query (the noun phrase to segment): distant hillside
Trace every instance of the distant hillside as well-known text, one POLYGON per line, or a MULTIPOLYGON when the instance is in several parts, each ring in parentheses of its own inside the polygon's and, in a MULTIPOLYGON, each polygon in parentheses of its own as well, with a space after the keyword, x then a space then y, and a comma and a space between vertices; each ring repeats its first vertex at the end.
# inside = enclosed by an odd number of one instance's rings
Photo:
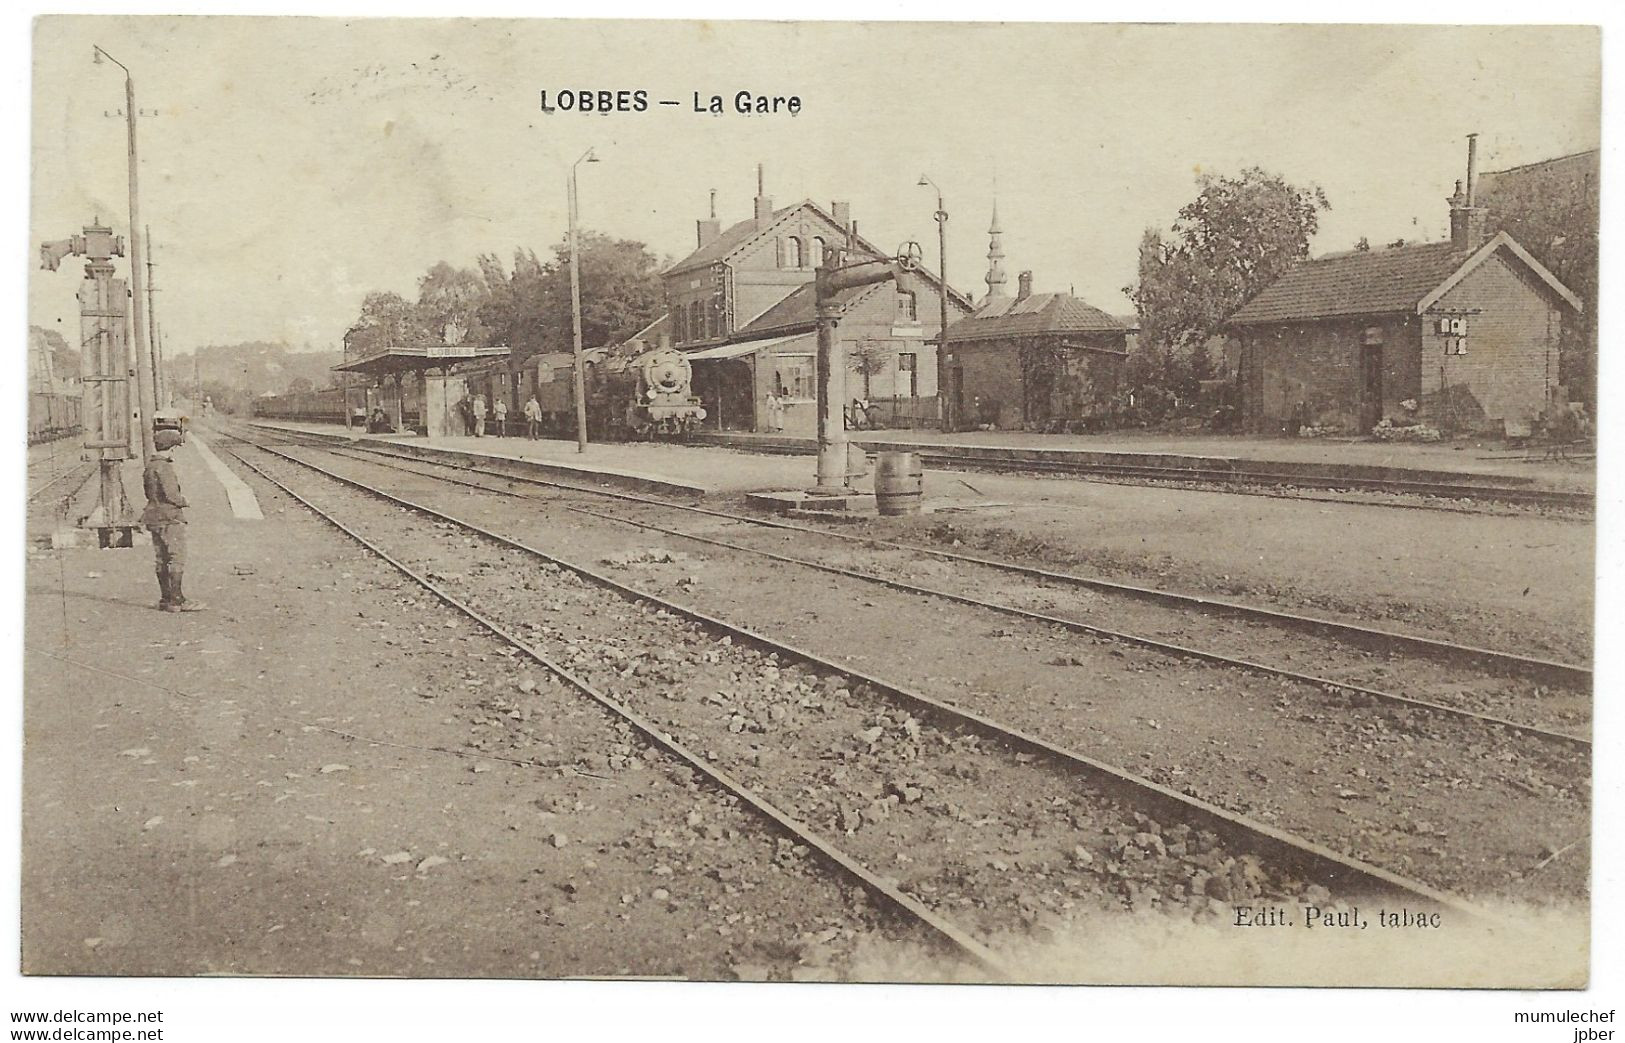
POLYGON ((62 335, 56 331, 35 325, 29 325, 29 390, 60 390, 66 385, 75 383, 79 375, 80 355, 77 349, 69 345, 62 335))
POLYGON ((295 381, 307 382, 313 389, 335 386, 336 376, 330 369, 343 360, 340 351, 296 351, 283 342, 247 342, 237 344, 203 346, 195 354, 175 354, 165 359, 165 369, 174 388, 189 388, 198 377, 206 385, 213 384, 256 395, 286 392, 295 381))

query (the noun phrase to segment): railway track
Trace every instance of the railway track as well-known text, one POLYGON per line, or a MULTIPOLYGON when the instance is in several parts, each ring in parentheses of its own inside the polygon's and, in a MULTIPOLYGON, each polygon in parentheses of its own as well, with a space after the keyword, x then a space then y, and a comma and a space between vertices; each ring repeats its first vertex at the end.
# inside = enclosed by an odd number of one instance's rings
MULTIPOLYGON (((1015 457, 996 459, 954 452, 951 447, 916 449, 925 465, 984 473, 1065 475, 1118 483, 1197 489, 1219 488, 1229 493, 1401 508, 1476 513, 1483 511, 1461 505, 1465 502, 1516 505, 1585 513, 1595 510, 1595 495, 1587 492, 1537 489, 1486 483, 1432 482, 1401 479, 1363 478, 1270 471, 1246 467, 1182 467, 1015 457), (1415 502, 1395 499, 1353 500, 1342 497, 1313 497, 1294 490, 1359 491, 1416 497, 1415 502)), ((775 454, 791 451, 780 445, 720 443, 739 451, 775 454)))
POLYGON ((839 676, 852 690, 873 693, 923 718, 948 727, 974 732, 1072 773, 1129 805, 1224 837, 1226 842, 1285 866, 1305 879, 1325 883, 1343 893, 1387 893, 1477 916, 1476 907, 1445 891, 1335 851, 1290 832, 1238 814, 1121 769, 985 715, 950 704, 913 689, 707 613, 699 609, 635 587, 449 513, 393 494, 273 447, 260 446, 264 452, 376 498, 472 534, 496 547, 518 552, 568 572, 631 603, 639 603, 697 625, 712 633, 798 664, 821 675, 839 676))
MULTIPOLYGON (((884 880, 823 837, 672 736, 670 732, 613 697, 568 666, 543 652, 515 629, 485 614, 429 575, 397 557, 236 450, 226 448, 234 459, 432 594, 443 603, 471 619, 570 687, 633 728, 639 735, 727 795, 741 802, 786 836, 806 846, 905 917, 920 924, 956 952, 999 979, 1011 979, 1010 972, 995 953, 958 926, 884 880)), ((295 458, 273 452, 277 457, 299 463, 295 458)))
POLYGON ((78 480, 68 487, 68 497, 72 497, 96 471, 95 466, 76 461, 74 464, 60 470, 37 482, 30 476, 27 503, 31 505, 44 498, 47 493, 59 488, 64 480, 77 474, 78 480))
MULTIPOLYGON (((1201 486, 1235 486, 1234 491, 1281 489, 1344 490, 1375 492, 1457 501, 1475 501, 1587 511, 1594 510, 1595 495, 1582 492, 1489 485, 1296 474, 1247 469, 1186 468, 1021 459, 991 462, 980 458, 930 451, 921 454, 926 464, 968 470, 1023 471, 1201 486)), ((1437 506, 1417 504, 1394 504, 1398 506, 1437 506)))
MULTIPOLYGON (((1584 697, 1591 689, 1591 670, 1579 665, 1441 641, 1433 638, 1291 613, 1219 599, 1199 597, 905 543, 873 539, 800 524, 748 516, 641 495, 508 474, 475 467, 454 466, 389 452, 339 449, 329 444, 313 443, 324 451, 363 458, 392 457, 397 467, 410 473, 432 474, 417 468, 481 474, 508 482, 509 490, 440 473, 434 477, 488 491, 510 492, 513 484, 536 485, 766 529, 792 531, 851 546, 884 547, 911 554, 924 554, 965 565, 1157 603, 1184 612, 1207 613, 1296 632, 1305 632, 1383 655, 1408 654, 1432 659, 1459 671, 1498 674, 1575 689, 1584 697)), ((1427 699, 1416 698, 1338 677, 1327 676, 1043 612, 817 560, 789 555, 633 517, 570 506, 573 511, 704 544, 877 584, 915 594, 946 599, 1007 615, 1126 643, 1185 658, 1194 658, 1316 688, 1336 690, 1383 704, 1471 720, 1590 752, 1590 740, 1568 731, 1427 699)))

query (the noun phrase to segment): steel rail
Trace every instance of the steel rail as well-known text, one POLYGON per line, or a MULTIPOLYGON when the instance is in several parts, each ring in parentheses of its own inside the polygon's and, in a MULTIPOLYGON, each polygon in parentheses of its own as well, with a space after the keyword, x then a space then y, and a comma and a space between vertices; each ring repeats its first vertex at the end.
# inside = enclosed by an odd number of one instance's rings
MULTIPOLYGON (((1504 728, 1523 736, 1562 743, 1590 753, 1591 739, 1509 719, 1330 678, 1307 674, 1280 667, 1096 625, 1068 617, 1056 616, 941 589, 921 586, 873 573, 813 561, 583 507, 564 505, 565 510, 675 537, 884 586, 904 593, 937 598, 1185 658, 1198 660, 1321 689, 1333 689, 1358 695, 1399 708, 1436 714, 1476 724, 1504 728)), ((382 462, 378 464, 450 484, 518 498, 527 498, 518 493, 446 475, 432 474, 382 462)), ((310 448, 368 462, 377 462, 327 446, 315 445, 310 448)))
MULTIPOLYGON (((653 722, 603 692, 495 620, 460 599, 426 575, 392 555, 236 451, 226 450, 246 467, 427 590, 444 603, 473 620, 584 695, 623 720, 655 745, 720 789, 746 804, 796 843, 802 843, 909 918, 920 923, 988 971, 1007 980, 1017 980, 1001 958, 979 940, 874 873, 799 820, 762 797, 744 783, 708 762, 653 722)), ((243 440, 264 452, 317 471, 338 482, 378 495, 374 490, 283 453, 243 440)), ((445 515, 446 521, 463 524, 445 515)))
POLYGON ((263 445, 259 449, 397 506, 461 527, 498 545, 521 551, 579 576, 632 601, 639 601, 756 647, 790 657, 890 697, 927 716, 979 732, 1011 746, 1039 754, 1087 779, 1130 806, 1148 807, 1169 818, 1213 832, 1254 853, 1349 894, 1393 894, 1439 906, 1481 922, 1498 922, 1492 915, 1463 898, 1184 793, 971 710, 964 709, 676 601, 640 589, 464 519, 336 473, 320 465, 263 445))
POLYGON ((1090 624, 1080 620, 1052 615, 936 588, 925 587, 875 574, 790 556, 585 508, 565 505, 566 510, 698 542, 752 554, 774 561, 807 567, 830 574, 862 580, 914 595, 933 597, 1186 658, 1193 659, 1324 689, 1335 689, 1359 695, 1403 709, 1423 711, 1465 720, 1471 723, 1505 728, 1526 736, 1555 741, 1589 750, 1593 744, 1589 739, 1507 719, 1330 678, 1306 674, 1271 665, 1090 624))
POLYGON ((1028 470, 1057 473, 1129 478, 1214 485, 1253 485, 1327 490, 1348 489, 1430 497, 1583 508, 1594 507, 1594 494, 1572 491, 1514 488, 1503 486, 1282 473, 1276 472, 1206 468, 1184 468, 1129 464, 1100 464, 1027 459, 991 460, 925 450, 921 459, 968 469, 989 469, 995 465, 1007 465, 1000 469, 1010 471, 1028 470))
POLYGON ((1317 631, 1364 647, 1387 651, 1396 646, 1437 658, 1488 663, 1508 672, 1589 688, 1594 675, 1588 666, 1451 642, 1416 634, 1280 610, 1209 596, 1188 594, 1075 573, 1054 570, 905 542, 832 531, 824 528, 747 515, 615 490, 601 489, 525 475, 516 475, 473 465, 452 464, 371 447, 336 446, 318 436, 304 443, 344 455, 360 453, 497 477, 512 482, 537 485, 681 511, 762 527, 803 533, 841 541, 877 546, 995 569, 1047 581, 1169 603, 1183 607, 1213 611, 1293 629, 1317 631))
POLYGON ((81 474, 80 482, 73 488, 75 493, 96 472, 96 468, 92 466, 72 466, 53 475, 37 486, 30 489, 27 495, 26 503, 32 504, 42 497, 50 489, 65 478, 77 473, 81 474))
MULTIPOLYGON (((1362 489, 1368 491, 1415 494, 1423 496, 1592 508, 1595 500, 1594 494, 1562 490, 1528 489, 1489 484, 1426 482, 1412 480, 1287 473, 1216 467, 1179 468, 1144 464, 1032 459, 1019 457, 999 458, 978 457, 955 453, 953 446, 931 447, 912 443, 923 460, 970 470, 998 473, 1043 472, 1175 482, 1190 482, 1197 485, 1223 485, 1250 484, 1311 489, 1362 489)), ((782 445, 757 446, 737 443, 706 443, 746 452, 780 455, 786 454, 805 455, 782 445)), ((1451 509, 1418 505, 1386 504, 1379 501, 1356 501, 1374 506, 1420 506, 1424 509, 1451 509)))

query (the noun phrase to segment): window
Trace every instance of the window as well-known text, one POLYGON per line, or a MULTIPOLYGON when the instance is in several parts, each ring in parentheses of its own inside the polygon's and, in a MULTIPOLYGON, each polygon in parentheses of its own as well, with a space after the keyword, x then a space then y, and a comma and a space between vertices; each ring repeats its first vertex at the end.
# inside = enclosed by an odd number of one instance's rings
POLYGON ((673 327, 675 339, 680 342, 687 342, 687 311, 684 305, 678 303, 673 310, 673 327))
POLYGON ((917 298, 913 292, 903 291, 898 291, 896 298, 897 304, 896 317, 898 322, 913 323, 918 321, 917 306, 917 298))
POLYGON ((792 400, 810 400, 815 398, 816 392, 814 380, 815 364, 813 354, 783 355, 777 357, 776 370, 785 398, 792 400))
POLYGON ((898 365, 900 390, 905 392, 910 397, 917 397, 918 391, 917 353, 909 352, 899 353, 899 361, 898 365))
POLYGON ((808 266, 814 268, 823 266, 825 251, 825 241, 820 237, 813 237, 809 240, 808 259, 808 266))
POLYGON ((703 340, 705 335, 704 328, 705 317, 703 307, 703 302, 694 302, 690 307, 690 340, 703 340))
POLYGON ((805 256, 803 242, 797 236, 789 236, 781 241, 781 252, 780 267, 799 269, 805 267, 805 256))

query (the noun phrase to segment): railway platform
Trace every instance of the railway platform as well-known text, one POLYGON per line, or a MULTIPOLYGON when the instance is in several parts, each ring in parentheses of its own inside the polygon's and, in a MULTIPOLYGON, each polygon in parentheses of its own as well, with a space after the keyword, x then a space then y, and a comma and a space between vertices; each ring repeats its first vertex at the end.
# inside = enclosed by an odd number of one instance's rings
POLYGON ((659 770, 607 774, 604 757, 619 738, 589 706, 519 670, 479 628, 414 595, 401 578, 319 519, 234 465, 229 441, 202 435, 235 475, 228 480, 209 463, 194 434, 174 463, 191 505, 187 593, 209 609, 184 615, 157 612, 151 549, 50 548, 52 509, 31 510, 27 567, 21 893, 24 974, 217 974, 418 977, 703 976, 728 978, 761 974, 738 937, 721 938, 711 922, 779 923, 793 940, 792 907, 842 908, 834 887, 764 871, 774 847, 757 833, 705 842, 705 867, 726 866, 759 889, 728 888, 651 846, 649 834, 694 813, 710 824, 745 826, 737 813, 689 794, 659 770), (517 723, 491 707, 531 691, 536 720, 517 723), (252 493, 262 518, 245 517, 242 484, 252 493), (662 905, 649 892, 662 882, 671 894, 662 905), (674 877, 651 875, 662 863, 680 867, 674 877))
POLYGON ((570 480, 601 483, 663 494, 697 497, 733 495, 762 490, 810 487, 814 479, 812 462, 793 455, 751 453, 720 446, 695 447, 652 443, 591 443, 582 454, 573 440, 486 436, 478 438, 460 436, 429 439, 413 436, 352 434, 335 425, 261 422, 254 425, 263 431, 286 430, 332 439, 360 439, 381 441, 405 451, 444 461, 478 462, 485 466, 570 480))
MULTIPOLYGON (((1099 435, 1040 435, 1023 432, 944 432, 928 430, 850 431, 852 440, 870 452, 911 451, 929 456, 946 454, 984 466, 1004 464, 1018 470, 1023 463, 1131 466, 1226 470, 1241 468, 1312 477, 1512 485, 1590 492, 1596 484, 1592 460, 1548 458, 1541 449, 1507 450, 1490 444, 1464 441, 1434 444, 1385 443, 1369 441, 1115 432, 1099 435)), ((803 454, 816 452, 816 441, 811 437, 747 432, 705 433, 694 437, 697 444, 765 452, 803 454)))

